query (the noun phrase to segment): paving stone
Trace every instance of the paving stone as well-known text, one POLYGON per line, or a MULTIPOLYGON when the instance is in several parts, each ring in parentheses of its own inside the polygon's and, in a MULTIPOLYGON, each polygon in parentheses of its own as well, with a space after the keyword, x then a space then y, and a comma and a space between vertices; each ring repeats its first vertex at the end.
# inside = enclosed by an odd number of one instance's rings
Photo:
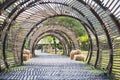
POLYGON ((105 73, 97 73, 93 72, 90 70, 86 68, 84 68, 88 66, 85 64, 83 64, 78 61, 74 61, 69 59, 70 58, 66 56, 56 55, 54 54, 40 53, 37 51, 39 53, 35 53, 37 54, 37 57, 30 60, 23 65, 21 66, 25 68, 21 68, 19 67, 14 69, 9 72, 5 73, 6 72, 0 73, 0 80, 111 80, 106 76, 103 74, 105 73))

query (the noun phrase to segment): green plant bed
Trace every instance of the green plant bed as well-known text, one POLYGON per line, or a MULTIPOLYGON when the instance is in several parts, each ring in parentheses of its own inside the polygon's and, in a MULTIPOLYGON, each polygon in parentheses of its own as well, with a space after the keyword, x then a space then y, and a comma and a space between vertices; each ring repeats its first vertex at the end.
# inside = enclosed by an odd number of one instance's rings
MULTIPOLYGON (((63 52, 58 52, 60 51, 56 52, 56 54, 63 55, 63 52)), ((50 52, 50 54, 55 54, 54 50, 53 52, 50 52)))

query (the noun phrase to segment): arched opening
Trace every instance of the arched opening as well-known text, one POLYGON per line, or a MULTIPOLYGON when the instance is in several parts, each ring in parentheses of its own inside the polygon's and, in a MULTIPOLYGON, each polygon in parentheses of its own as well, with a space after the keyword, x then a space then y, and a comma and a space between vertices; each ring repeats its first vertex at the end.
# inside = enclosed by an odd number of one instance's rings
POLYGON ((63 55, 63 52, 65 52, 64 48, 65 50, 65 44, 64 42, 64 46, 62 42, 64 41, 60 41, 60 38, 56 38, 55 35, 57 34, 54 34, 50 33, 51 36, 50 37, 48 33, 48 35, 46 34, 48 36, 46 36, 41 39, 40 38, 40 42, 39 40, 38 42, 35 47, 37 47, 35 49, 36 51, 36 49, 39 50, 44 53, 57 54, 63 55))
MULTIPOLYGON (((28 39, 30 40, 27 40, 27 44, 29 41, 28 47, 29 45, 29 49, 30 49, 32 54, 34 54, 34 49, 35 49, 34 47, 39 40, 40 39, 45 35, 54 35, 52 34, 57 35, 55 34, 59 35, 58 34, 65 40, 61 42, 65 42, 64 45, 66 45, 66 51, 64 51, 64 55, 65 54, 69 55, 71 50, 78 49, 82 50, 82 54, 83 52, 86 56, 89 54, 87 54, 89 50, 88 48, 89 46, 87 45, 91 45, 87 42, 89 41, 88 38, 88 34, 91 35, 85 31, 87 30, 86 26, 85 25, 85 29, 82 25, 79 20, 77 20, 73 18, 62 16, 59 17, 56 17, 50 18, 41 23, 39 24, 41 25, 37 25, 39 26, 35 28, 35 26, 33 32, 31 30, 31 34, 30 32, 28 39)), ((88 60, 88 59, 89 58, 85 59, 88 60)))
MULTIPOLYGON (((15 64, 22 64, 23 60, 22 53, 24 48, 24 44, 28 41, 27 40, 31 41, 34 34, 37 29, 41 26, 43 26, 43 22, 50 18, 53 18, 59 16, 66 16, 74 18, 78 20, 84 27, 87 33, 88 37, 88 42, 82 43, 82 44, 90 46, 86 48, 88 48, 88 53, 87 58, 86 60, 88 64, 92 64, 94 67, 104 69, 104 71, 110 75, 113 74, 118 78, 119 78, 119 62, 120 64, 119 57, 120 57, 119 52, 120 52, 119 48, 120 48, 119 44, 119 39, 120 35, 119 34, 120 30, 119 28, 120 22, 119 17, 120 19, 120 13, 119 15, 120 9, 119 10, 120 3, 119 5, 120 1, 118 0, 89 0, 91 1, 85 0, 63 0, 65 1, 49 0, 42 1, 40 0, 27 0, 29 1, 23 0, 13 0, 7 1, 9 0, 3 0, 3 1, 0 6, 0 38, 0 45, 1 45, 0 49, 2 53, 0 53, 0 60, 1 66, 0 64, 0 69, 9 68, 9 66, 11 66, 15 64)), ((29 46, 31 45, 30 49, 34 49, 33 45, 35 46, 38 40, 37 39, 41 36, 37 37, 35 41, 33 38, 34 43, 33 41, 29 46)), ((68 41, 65 42, 69 45, 71 43, 68 41)), ((58 31, 58 32, 60 36, 60 32, 58 31)), ((84 47, 82 45, 81 49, 84 47)), ((72 44, 72 40, 71 38, 71 42, 72 44)), ((73 46, 76 47, 76 45, 73 46)), ((73 42, 74 43, 77 41, 73 42)))

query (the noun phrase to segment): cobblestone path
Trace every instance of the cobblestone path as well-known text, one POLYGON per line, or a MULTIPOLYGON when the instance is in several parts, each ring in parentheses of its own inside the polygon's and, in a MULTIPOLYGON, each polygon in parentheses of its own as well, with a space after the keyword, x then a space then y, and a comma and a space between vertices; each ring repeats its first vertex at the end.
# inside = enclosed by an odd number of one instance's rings
POLYGON ((39 51, 35 52, 37 53, 37 57, 33 58, 21 66, 19 67, 14 68, 7 72, 4 72, 0 73, 0 80, 109 80, 104 74, 100 72, 100 73, 95 71, 95 72, 87 68, 88 66, 88 65, 81 63, 77 61, 70 60, 70 58, 66 56, 62 56, 53 54, 39 53, 39 51))

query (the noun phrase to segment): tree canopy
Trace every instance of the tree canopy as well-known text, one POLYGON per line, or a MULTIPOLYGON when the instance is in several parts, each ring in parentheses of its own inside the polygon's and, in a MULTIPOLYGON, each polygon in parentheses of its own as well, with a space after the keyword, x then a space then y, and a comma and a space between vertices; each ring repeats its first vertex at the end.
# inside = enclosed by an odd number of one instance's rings
POLYGON ((67 27, 72 30, 77 34, 75 35, 82 36, 83 36, 87 34, 84 28, 80 22, 80 21, 77 20, 73 18, 61 16, 59 17, 49 18, 49 19, 45 21, 44 25, 54 24, 59 25, 61 25, 67 27))

